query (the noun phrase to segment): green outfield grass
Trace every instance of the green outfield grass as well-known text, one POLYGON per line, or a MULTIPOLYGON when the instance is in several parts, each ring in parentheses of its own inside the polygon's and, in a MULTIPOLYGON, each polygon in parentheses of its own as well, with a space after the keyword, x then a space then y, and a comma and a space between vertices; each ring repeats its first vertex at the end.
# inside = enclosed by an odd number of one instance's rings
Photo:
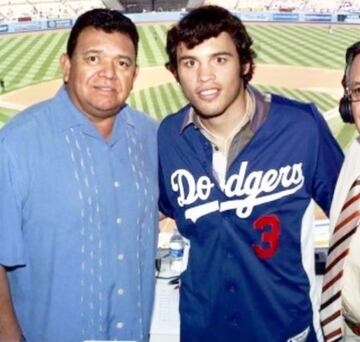
MULTIPOLYGON (((129 100, 130 105, 143 111, 148 113, 152 113, 156 119, 160 120, 168 114, 176 111, 186 103, 186 101, 177 83, 172 82, 164 85, 135 92, 132 93, 129 100)), ((266 86, 258 86, 257 88, 264 92, 280 94, 293 99, 304 102, 314 102, 322 113, 326 112, 337 106, 337 100, 330 96, 324 93, 296 90, 278 87, 266 86)))
MULTIPOLYGON (((284 25, 248 24, 247 28, 254 41, 254 47, 257 53, 256 62, 264 64, 295 65, 336 69, 344 69, 344 54, 347 46, 359 39, 360 35, 360 30, 357 26, 349 27, 334 26, 333 32, 329 35, 327 26, 315 25, 311 26, 293 25, 284 25)), ((61 53, 65 51, 65 44, 69 33, 61 31, 44 33, 34 35, 6 36, 0 37, 0 77, 5 80, 6 91, 10 91, 34 84, 60 78, 59 60, 61 53)), ((186 102, 176 83, 171 83, 132 93, 129 100, 130 104, 139 109, 148 113, 159 120, 169 113, 177 110, 186 102)), ((164 24, 139 25, 140 41, 138 63, 140 67, 150 67, 164 64, 167 60, 164 48, 166 33, 169 26, 164 24)), ((273 87, 260 87, 264 91, 279 93, 298 100, 308 102, 315 102, 320 110, 324 113, 337 106, 337 100, 324 93, 273 87)), ((328 123, 344 148, 355 134, 353 128, 344 126, 339 118, 335 117, 328 123)), ((0 108, 0 125, 16 112, 0 108)))
POLYGON ((256 25, 249 27, 249 31, 254 41, 254 45, 258 55, 257 62, 267 64, 299 65, 313 67, 319 67, 335 69, 342 69, 344 66, 344 57, 347 46, 360 39, 360 31, 359 27, 334 27, 333 32, 329 35, 327 26, 277 25, 256 25))
MULTIPOLYGON (((256 62, 267 64, 283 64, 342 69, 344 65, 344 53, 347 46, 359 39, 360 35, 360 27, 335 27, 332 34, 328 33, 327 27, 323 26, 279 25, 256 25, 250 24, 248 29, 254 41, 254 47, 258 55, 256 62)), ((63 31, 13 37, 9 36, 0 37, 0 76, 5 80, 7 91, 17 89, 32 84, 60 78, 59 59, 61 53, 65 51, 65 45, 68 33, 63 31)), ((139 27, 140 41, 138 62, 140 67, 163 65, 166 61, 166 54, 164 48, 167 25, 159 24, 157 25, 143 25, 139 27)))
MULTIPOLYGON (((186 104, 186 100, 183 95, 177 83, 173 82, 172 83, 164 84, 160 86, 133 92, 129 99, 128 103, 132 106, 140 110, 151 114, 155 119, 160 120, 170 113, 173 113, 186 104)), ((303 102, 311 102, 315 103, 321 112, 325 113, 338 106, 338 101, 327 94, 316 92, 295 90, 286 88, 266 86, 256 87, 264 92, 279 94, 303 102)), ((337 138, 341 146, 345 149, 357 133, 353 125, 344 125, 338 115, 331 118, 328 123, 333 133, 337 138)))

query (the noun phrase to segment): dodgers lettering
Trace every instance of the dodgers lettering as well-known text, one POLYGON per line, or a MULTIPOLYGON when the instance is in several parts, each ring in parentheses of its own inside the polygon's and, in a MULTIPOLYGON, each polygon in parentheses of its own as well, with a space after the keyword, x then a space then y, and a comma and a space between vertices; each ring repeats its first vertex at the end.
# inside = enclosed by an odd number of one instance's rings
MULTIPOLYGON (((278 169, 270 169, 266 171, 253 171, 246 176, 248 164, 247 161, 241 163, 238 173, 229 177, 225 184, 220 186, 228 198, 246 196, 242 199, 232 200, 224 202, 214 201, 191 207, 185 211, 185 217, 195 222, 198 218, 215 211, 236 210, 236 215, 240 218, 246 218, 250 216, 255 206, 273 201, 292 194, 299 190, 304 185, 304 178, 303 174, 302 163, 295 163, 291 165, 286 165, 278 169)), ((209 198, 214 184, 208 176, 203 175, 196 181, 191 173, 185 169, 179 169, 172 173, 171 180, 172 190, 178 193, 177 201, 180 207, 193 204, 198 200, 205 201, 209 198)))

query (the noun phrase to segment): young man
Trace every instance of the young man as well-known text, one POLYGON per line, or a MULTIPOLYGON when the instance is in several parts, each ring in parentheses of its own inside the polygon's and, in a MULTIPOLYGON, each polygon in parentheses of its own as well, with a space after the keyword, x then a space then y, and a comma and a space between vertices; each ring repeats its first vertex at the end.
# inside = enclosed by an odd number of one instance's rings
POLYGON ((160 181, 160 206, 163 213, 175 219, 180 231, 191 243, 187 269, 182 275, 180 307, 181 321, 181 342, 260 341, 258 342, 315 341, 322 339, 314 291, 313 198, 328 213, 337 176, 343 159, 342 153, 321 115, 313 104, 304 104, 275 95, 264 95, 249 85, 254 69, 252 42, 240 20, 221 7, 205 6, 192 11, 170 30, 167 38, 168 66, 181 86, 190 104, 164 120, 159 129, 160 181))
POLYGON ((148 337, 153 299, 157 222, 157 172, 156 123, 147 116, 128 107, 125 102, 133 86, 137 73, 136 59, 138 43, 138 35, 135 25, 119 12, 98 8, 79 17, 70 34, 66 53, 61 57, 64 85, 53 99, 36 105, 21 113, 0 131, 0 277, 0 341, 21 341, 21 332, 29 342, 78 342, 88 340, 121 340, 148 341, 148 337))
MULTIPOLYGON (((324 277, 321 310, 322 325, 324 330, 325 340, 331 342, 344 340, 348 342, 360 341, 360 230, 358 229, 360 212, 360 164, 359 160, 360 148, 360 137, 357 137, 353 142, 346 156, 336 187, 330 213, 330 229, 333 234, 331 241, 327 263, 326 272, 324 277)), ((342 84, 344 88, 344 95, 340 102, 340 113, 345 123, 354 123, 360 133, 360 41, 347 48, 346 57, 346 66, 342 84)))

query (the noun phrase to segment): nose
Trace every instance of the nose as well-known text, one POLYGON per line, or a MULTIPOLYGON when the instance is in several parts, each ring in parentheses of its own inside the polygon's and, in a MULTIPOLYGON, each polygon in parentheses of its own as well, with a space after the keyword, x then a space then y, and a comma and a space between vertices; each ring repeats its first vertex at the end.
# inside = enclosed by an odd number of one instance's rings
POLYGON ((108 60, 110 61, 103 61, 102 66, 100 70, 100 75, 103 77, 110 79, 112 79, 116 77, 116 68, 113 62, 114 61, 108 60))
POLYGON ((207 81, 215 79, 215 74, 214 69, 209 63, 200 64, 200 65, 198 69, 198 79, 202 82, 207 82, 207 81))

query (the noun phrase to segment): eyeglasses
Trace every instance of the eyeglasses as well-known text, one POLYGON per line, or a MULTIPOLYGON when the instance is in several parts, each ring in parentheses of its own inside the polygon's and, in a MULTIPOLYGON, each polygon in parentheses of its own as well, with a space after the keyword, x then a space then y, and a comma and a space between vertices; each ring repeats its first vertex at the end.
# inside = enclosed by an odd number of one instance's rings
POLYGON ((351 102, 360 102, 360 87, 357 87, 352 89, 350 88, 347 89, 347 94, 350 96, 351 102))

